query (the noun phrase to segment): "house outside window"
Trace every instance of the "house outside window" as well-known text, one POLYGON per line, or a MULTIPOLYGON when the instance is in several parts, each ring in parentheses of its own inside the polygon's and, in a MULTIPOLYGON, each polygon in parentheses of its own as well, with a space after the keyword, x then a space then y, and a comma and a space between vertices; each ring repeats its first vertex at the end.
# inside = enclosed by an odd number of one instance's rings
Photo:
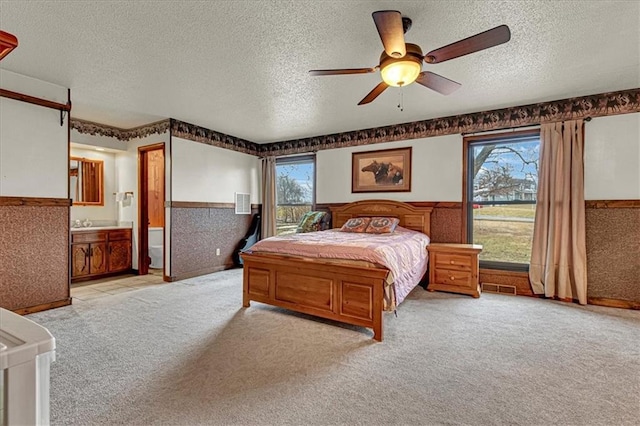
POLYGON ((480 257, 481 267, 512 270, 528 270, 530 259, 536 204, 540 145, 539 130, 465 138, 465 154, 467 166, 465 172, 466 227, 467 242, 484 245, 480 257))
POLYGON ((304 214, 314 209, 315 203, 315 155, 304 155, 306 156, 286 157, 276 159, 276 235, 285 235, 295 233, 297 225, 304 214))

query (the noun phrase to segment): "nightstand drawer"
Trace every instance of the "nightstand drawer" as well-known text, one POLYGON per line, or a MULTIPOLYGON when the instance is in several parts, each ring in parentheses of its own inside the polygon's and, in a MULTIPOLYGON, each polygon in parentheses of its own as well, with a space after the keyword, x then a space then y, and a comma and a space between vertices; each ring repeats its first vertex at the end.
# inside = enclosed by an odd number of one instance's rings
POLYGON ((436 268, 435 273, 435 283, 450 285, 460 286, 465 287, 472 287, 472 277, 470 272, 458 271, 457 270, 443 269, 436 268))
POLYGON ((434 253, 434 262, 436 269, 442 268, 462 270, 467 271, 471 271, 472 265, 472 256, 468 255, 463 255, 451 253, 438 252, 434 253))
POLYGON ((479 274, 479 254, 482 250, 482 245, 451 243, 433 243, 427 246, 429 254, 429 281, 428 290, 433 291, 444 291, 470 295, 476 298, 480 296, 480 287, 478 278, 479 274))

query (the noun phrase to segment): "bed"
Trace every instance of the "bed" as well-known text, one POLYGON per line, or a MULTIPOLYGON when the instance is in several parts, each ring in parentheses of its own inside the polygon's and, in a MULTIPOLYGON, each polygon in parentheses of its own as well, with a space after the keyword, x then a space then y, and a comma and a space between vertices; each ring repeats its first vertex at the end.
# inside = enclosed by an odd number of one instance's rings
MULTIPOLYGON (((255 301, 349 324, 373 329, 374 340, 383 341, 383 313, 386 304, 388 309, 396 307, 384 301, 390 295, 384 291, 390 287, 390 268, 369 262, 347 261, 280 253, 256 251, 254 247, 241 255, 244 263, 243 280, 243 307, 249 307, 251 301, 255 301)), ((399 227, 419 232, 429 236, 431 207, 415 207, 405 203, 388 200, 365 200, 331 208, 332 226, 336 230, 351 218, 380 216, 399 218, 399 227)), ((427 237, 424 249, 426 263, 426 251, 427 237)))

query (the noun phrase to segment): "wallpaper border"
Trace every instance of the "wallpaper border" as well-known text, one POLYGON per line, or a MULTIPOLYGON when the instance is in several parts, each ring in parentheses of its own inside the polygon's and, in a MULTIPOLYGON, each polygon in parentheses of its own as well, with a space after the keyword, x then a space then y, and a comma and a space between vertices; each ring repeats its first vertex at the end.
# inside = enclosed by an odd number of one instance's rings
POLYGON ((640 88, 579 97, 473 113, 439 118, 368 129, 259 145, 261 155, 284 155, 329 149, 357 146, 454 134, 462 134, 521 127, 565 120, 640 112, 640 88))
POLYGON ((165 120, 128 130, 72 118, 71 127, 81 133, 113 137, 124 141, 170 130, 172 136, 257 156, 275 156, 307 153, 322 150, 366 145, 455 134, 462 134, 507 129, 580 118, 606 116, 640 112, 640 88, 577 97, 492 110, 424 120, 393 125, 285 141, 260 144, 174 119, 165 120))
POLYGON ((199 126, 174 119, 171 119, 171 136, 177 137, 210 145, 213 146, 232 150, 248 154, 255 155, 259 155, 259 144, 233 136, 222 133, 199 126))
POLYGON ((170 120, 164 120, 129 129, 125 129, 75 118, 70 119, 71 128, 82 134, 96 135, 115 138, 121 141, 129 141, 132 139, 146 137, 155 134, 161 134, 167 132, 170 127, 170 120))

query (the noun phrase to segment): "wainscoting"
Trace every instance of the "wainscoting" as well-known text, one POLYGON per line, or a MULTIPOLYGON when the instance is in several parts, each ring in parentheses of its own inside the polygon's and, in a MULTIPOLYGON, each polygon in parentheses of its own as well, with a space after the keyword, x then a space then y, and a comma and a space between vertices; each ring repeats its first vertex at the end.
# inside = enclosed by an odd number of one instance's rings
POLYGON ((171 239, 172 243, 171 254, 171 280, 173 281, 205 274, 234 267, 233 254, 238 243, 249 230, 253 214, 259 213, 257 207, 252 206, 252 215, 236 215, 234 209, 234 205, 225 203, 171 202, 171 239), (220 254, 216 256, 216 249, 220 249, 220 254))
MULTIPOLYGON (((588 273, 588 303, 600 305, 636 309, 640 309, 640 200, 595 200, 586 202, 586 241, 588 273)), ((433 207, 431 231, 431 239, 433 243, 450 242, 462 242, 462 203, 448 202, 408 202, 412 205, 433 207)), ((516 286, 518 295, 533 295, 529 282, 527 273, 480 269, 481 282, 516 286)), ((317 210, 329 210, 329 206, 339 206, 345 203, 317 204, 317 210)))
POLYGON ((640 200, 610 200, 606 201, 586 201, 586 226, 588 278, 588 295, 589 303, 613 305, 640 309, 640 200))
POLYGON ((10 197, 0 197, 0 226, 2 237, 0 241, 0 307, 24 313, 70 304, 69 285, 69 215, 70 203, 68 199, 10 197))

